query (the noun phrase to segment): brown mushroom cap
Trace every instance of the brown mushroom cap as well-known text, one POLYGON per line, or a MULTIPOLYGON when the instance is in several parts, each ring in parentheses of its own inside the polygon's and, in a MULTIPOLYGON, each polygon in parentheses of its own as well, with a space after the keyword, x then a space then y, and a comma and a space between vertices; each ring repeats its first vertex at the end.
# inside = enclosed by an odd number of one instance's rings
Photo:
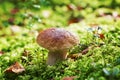
POLYGON ((75 45, 79 43, 79 41, 78 37, 77 37, 72 33, 62 28, 52 28, 44 30, 42 32, 41 31, 37 37, 37 43, 41 46, 49 50, 55 52, 53 51, 58 51, 67 50, 75 45))

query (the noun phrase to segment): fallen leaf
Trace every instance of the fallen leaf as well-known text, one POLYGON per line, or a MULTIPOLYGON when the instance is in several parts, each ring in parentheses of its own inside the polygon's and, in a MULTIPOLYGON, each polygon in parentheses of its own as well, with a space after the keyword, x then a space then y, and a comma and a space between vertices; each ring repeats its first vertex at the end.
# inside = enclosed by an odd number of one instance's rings
POLYGON ((68 4, 70 5, 67 5, 68 10, 75 10, 76 8, 77 7, 73 4, 68 4))
POLYGON ((77 23, 83 19, 81 18, 72 18, 68 20, 68 24, 77 23))
POLYGON ((13 18, 9 18, 8 21, 10 24, 14 24, 15 19, 13 18))
POLYGON ((15 63, 5 70, 5 72, 12 73, 10 72, 18 74, 24 72, 26 70, 24 68, 20 63, 16 62, 15 63))
POLYGON ((24 56, 29 56, 29 51, 28 50, 24 50, 23 55, 24 56))
POLYGON ((76 76, 71 76, 69 77, 65 77, 61 80, 73 80, 78 77, 76 76))
POLYGON ((4 54, 4 52, 0 51, 0 56, 4 54))
POLYGON ((84 55, 84 54, 88 53, 89 50, 94 48, 95 47, 97 46, 92 45, 82 51, 81 53, 84 55))
POLYGON ((23 53, 21 57, 22 62, 25 62, 29 64, 33 64, 31 61, 33 57, 31 56, 33 55, 31 55, 29 50, 24 49, 23 53), (29 61, 28 62, 28 60, 29 60, 29 61))
POLYGON ((84 7, 78 6, 77 5, 77 10, 82 10, 83 8, 84 7))
POLYGON ((98 34, 101 39, 104 39, 105 38, 104 34, 98 34))
POLYGON ((15 8, 11 10, 11 14, 15 14, 20 11, 19 10, 19 9, 15 8))
POLYGON ((120 14, 116 17, 119 18, 120 18, 120 14))
POLYGON ((89 49, 90 48, 87 48, 83 50, 82 53, 83 54, 84 54, 88 53, 89 49))
POLYGON ((112 16, 112 13, 110 12, 105 12, 101 11, 103 12, 100 11, 97 15, 97 17, 103 17, 108 16, 112 16))
POLYGON ((106 13, 105 14, 104 12, 105 16, 110 15, 112 16, 112 13, 110 12, 106 13))

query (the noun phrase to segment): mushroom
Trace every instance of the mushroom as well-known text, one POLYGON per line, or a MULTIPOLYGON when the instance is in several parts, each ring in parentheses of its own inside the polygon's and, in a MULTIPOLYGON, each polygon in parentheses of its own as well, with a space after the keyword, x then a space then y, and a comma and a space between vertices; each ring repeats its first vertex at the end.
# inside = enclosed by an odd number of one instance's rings
POLYGON ((79 40, 77 36, 70 32, 62 28, 50 28, 45 30, 42 31, 42 33, 41 31, 37 37, 37 43, 41 46, 49 50, 47 62, 48 65, 53 65, 58 62, 65 60, 67 58, 67 54, 68 50, 79 43, 79 40))

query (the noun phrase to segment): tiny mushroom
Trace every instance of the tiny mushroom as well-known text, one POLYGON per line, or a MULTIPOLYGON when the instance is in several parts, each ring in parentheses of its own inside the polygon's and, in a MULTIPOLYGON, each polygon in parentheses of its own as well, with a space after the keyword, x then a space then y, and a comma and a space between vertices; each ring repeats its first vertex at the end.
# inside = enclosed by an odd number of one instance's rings
POLYGON ((37 37, 37 43, 41 46, 49 50, 47 62, 48 65, 53 65, 57 62, 65 60, 67 58, 67 54, 68 50, 79 43, 79 40, 77 36, 70 32, 62 28, 48 28, 50 29, 43 30, 42 33, 41 31, 37 37))

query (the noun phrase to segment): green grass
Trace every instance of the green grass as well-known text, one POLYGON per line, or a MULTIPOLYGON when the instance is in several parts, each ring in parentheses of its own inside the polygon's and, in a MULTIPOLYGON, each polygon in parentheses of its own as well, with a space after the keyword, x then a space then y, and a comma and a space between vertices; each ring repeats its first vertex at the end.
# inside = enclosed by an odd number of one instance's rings
MULTIPOLYGON (((23 2, 19 2, 18 6, 19 12, 13 14, 10 12, 15 6, 12 1, 4 1, 2 5, 0 5, 0 15, 4 18, 0 18, 0 52, 2 52, 5 54, 0 55, 0 80, 55 80, 60 80, 64 78, 62 77, 72 76, 76 76, 78 77, 74 80, 119 80, 120 74, 120 22, 120 18, 114 18, 110 16, 108 16, 98 17, 100 11, 111 14, 116 11, 120 14, 120 9, 116 5, 114 9, 111 9, 111 5, 110 2, 112 1, 106 1, 106 5, 101 1, 95 0, 94 5, 89 1, 85 0, 78 4, 79 0, 72 1, 73 4, 78 5, 82 4, 80 5, 85 9, 79 10, 69 11, 66 6, 66 5, 70 4, 70 0, 66 0, 65 2, 60 1, 62 2, 59 3, 54 0, 50 1, 47 2, 49 2, 49 6, 45 7, 48 3, 42 2, 44 3, 40 3, 41 7, 40 9, 36 8, 38 9, 32 7, 32 9, 29 8, 28 4, 37 4, 31 1, 31 3, 27 2, 23 3, 25 4, 20 4, 23 2), (74 49, 69 50, 69 55, 77 54, 81 56, 74 58, 74 59, 69 57, 65 61, 58 63, 53 66, 50 66, 46 65, 46 60, 48 52, 49 51, 39 46, 36 42, 36 38, 38 34, 38 32, 44 29, 50 28, 53 27, 61 27, 66 29, 75 33, 79 36, 80 42, 81 43, 73 48, 74 49), (24 66, 25 70, 26 71, 20 74, 10 73, 5 73, 6 68, 7 68, 15 62, 19 62, 20 63, 24 66), (71 18, 82 18, 82 20, 77 23, 68 24, 68 20, 71 18), (47 10, 50 14, 47 18, 41 13, 47 10), (15 28, 13 25, 17 25, 19 29, 18 30, 17 32, 11 30, 12 27, 15 28), (89 47, 94 47, 89 49, 87 53, 83 55, 82 51, 89 47), (94 25, 100 26, 98 27, 102 29, 98 29, 94 30, 94 25), (104 35, 104 38, 98 36, 101 36, 96 32, 100 32, 98 31, 102 32, 100 34, 104 35), (14 19, 12 22, 8 21, 9 17, 14 19), (87 7, 88 3, 90 5, 87 7), (23 5, 25 6, 20 6, 23 5)), ((119 0, 116 0, 118 5, 120 3, 119 0)))

